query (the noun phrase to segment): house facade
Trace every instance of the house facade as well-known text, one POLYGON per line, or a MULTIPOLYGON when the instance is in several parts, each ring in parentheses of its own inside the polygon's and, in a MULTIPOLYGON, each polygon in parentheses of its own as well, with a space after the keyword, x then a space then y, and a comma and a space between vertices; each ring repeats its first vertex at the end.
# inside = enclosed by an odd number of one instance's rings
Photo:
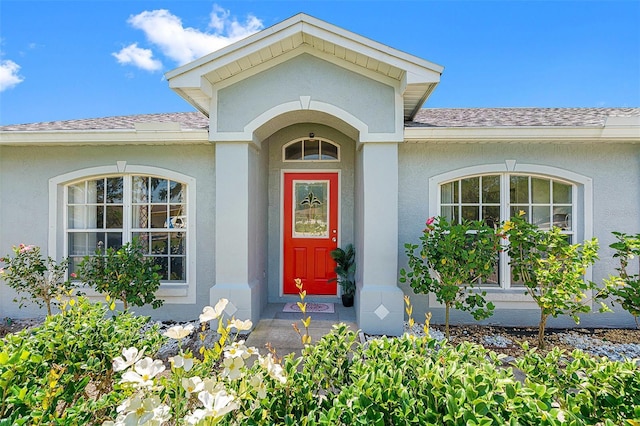
MULTIPOLYGON (((166 302, 159 310, 138 309, 157 318, 192 319, 205 306, 227 297, 227 314, 256 322, 267 304, 299 300, 293 280, 301 277, 312 301, 339 302, 340 289, 331 280, 334 266, 329 251, 353 243, 357 254, 356 317, 365 333, 401 334, 404 317, 403 295, 411 294, 416 319, 429 310, 437 322, 444 310, 431 296, 417 295, 398 281, 399 269, 405 266, 404 243, 417 241, 428 216, 501 221, 522 209, 541 227, 560 226, 573 242, 597 236, 601 243, 600 261, 587 273, 590 280, 601 281, 614 271, 615 264, 607 247, 613 241, 612 232, 640 233, 640 108, 567 108, 423 109, 423 105, 439 82, 443 67, 301 14, 166 74, 170 88, 198 110, 192 113, 158 114, 16 125, 0 127, 0 252, 9 253, 13 244, 37 244, 53 258, 70 258, 70 271, 99 244, 116 247, 136 238, 146 241, 149 254, 162 266, 163 282, 157 295, 166 302)), ((505 253, 493 278, 483 286, 498 309, 486 323, 534 325, 539 317, 536 306, 511 279, 505 253)), ((614 314, 590 314, 583 317, 584 326, 633 326, 633 317, 618 308, 614 314)), ((18 310, 12 290, 0 282, 0 317, 26 317, 39 313, 32 309, 18 310)), ((472 322, 471 317, 455 312, 451 321, 472 322)), ((559 318, 550 325, 571 326, 571 319, 559 318)))

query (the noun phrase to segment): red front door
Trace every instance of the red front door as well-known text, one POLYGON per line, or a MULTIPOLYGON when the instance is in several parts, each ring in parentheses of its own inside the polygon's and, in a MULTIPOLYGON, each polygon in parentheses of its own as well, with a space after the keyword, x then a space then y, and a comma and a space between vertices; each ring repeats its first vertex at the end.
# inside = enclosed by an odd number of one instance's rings
POLYGON ((321 295, 337 295, 336 281, 329 282, 330 278, 335 278, 335 264, 329 253, 337 247, 338 235, 338 173, 300 173, 284 173, 284 183, 283 262, 284 266, 283 277, 284 294, 298 294, 294 279, 300 277, 308 294, 321 295))

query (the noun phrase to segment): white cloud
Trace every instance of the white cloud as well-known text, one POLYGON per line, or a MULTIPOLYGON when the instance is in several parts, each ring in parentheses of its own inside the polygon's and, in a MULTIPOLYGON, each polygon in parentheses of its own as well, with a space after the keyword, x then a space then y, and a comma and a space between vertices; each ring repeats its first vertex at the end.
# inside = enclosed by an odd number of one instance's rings
POLYGON ((214 4, 209 23, 208 31, 203 31, 190 27, 184 27, 180 18, 163 9, 143 12, 129 18, 128 23, 135 28, 143 31, 148 41, 162 52, 165 56, 181 65, 203 56, 228 45, 256 32, 263 28, 262 21, 250 14, 243 23, 230 16, 230 12, 214 4))
POLYGON ((18 74, 21 67, 13 61, 9 60, 0 60, 0 92, 14 87, 18 84, 25 80, 25 79, 18 74))
POLYGON ((118 52, 112 54, 120 64, 130 64, 142 69, 149 71, 154 71, 162 69, 162 64, 160 61, 153 58, 153 52, 148 49, 139 48, 136 42, 130 45, 125 47, 118 52))

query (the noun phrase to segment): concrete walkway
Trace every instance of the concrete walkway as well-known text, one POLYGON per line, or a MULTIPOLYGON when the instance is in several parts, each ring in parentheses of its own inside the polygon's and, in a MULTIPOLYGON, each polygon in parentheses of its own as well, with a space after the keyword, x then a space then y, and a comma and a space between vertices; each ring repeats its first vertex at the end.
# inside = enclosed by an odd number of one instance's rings
MULTIPOLYGON (((303 347, 301 339, 291 325, 295 323, 304 334, 304 329, 301 320, 304 316, 300 313, 287 313, 281 312, 285 304, 269 304, 262 314, 262 318, 251 332, 246 341, 246 345, 255 347, 263 354, 267 353, 266 344, 269 343, 276 351, 277 357, 283 357, 294 351, 299 356, 303 347)), ((331 314, 321 313, 310 313, 311 321, 309 329, 312 343, 317 341, 323 336, 331 331, 334 324, 344 322, 355 331, 359 330, 355 321, 355 312, 353 308, 345 308, 339 304, 335 304, 335 313, 331 314)))

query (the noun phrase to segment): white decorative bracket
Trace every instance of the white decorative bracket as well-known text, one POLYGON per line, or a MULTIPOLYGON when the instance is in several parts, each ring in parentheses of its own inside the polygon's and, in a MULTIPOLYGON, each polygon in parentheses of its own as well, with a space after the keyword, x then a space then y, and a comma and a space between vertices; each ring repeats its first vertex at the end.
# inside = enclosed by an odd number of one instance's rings
POLYGON ((311 96, 300 96, 301 109, 308 110, 310 105, 311 96))
POLYGON ((507 171, 513 171, 515 170, 516 160, 505 160, 505 164, 506 164, 507 171))
POLYGON ((126 169, 127 162, 125 161, 117 161, 116 163, 117 167, 117 171, 120 173, 124 173, 126 169))

